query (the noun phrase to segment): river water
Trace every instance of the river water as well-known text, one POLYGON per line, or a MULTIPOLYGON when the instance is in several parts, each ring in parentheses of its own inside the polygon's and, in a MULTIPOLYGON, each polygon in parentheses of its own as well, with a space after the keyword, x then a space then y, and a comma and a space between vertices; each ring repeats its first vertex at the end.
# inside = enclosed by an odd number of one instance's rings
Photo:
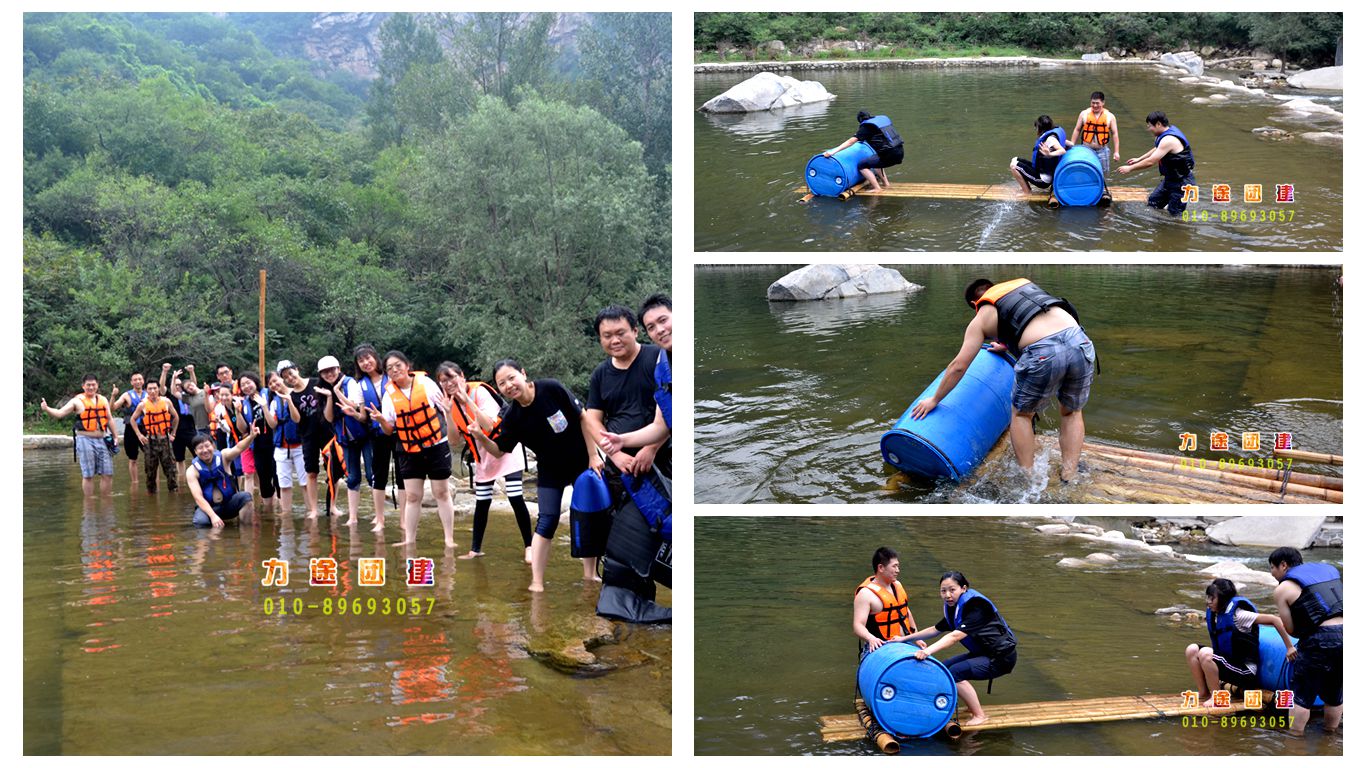
MULTIPOLYGON (((886 69, 797 72, 799 79, 820 81, 838 98, 832 102, 747 115, 694 115, 695 251, 1069 251, 1076 250, 1143 251, 1341 251, 1343 244, 1343 150, 1298 140, 1270 143, 1250 133, 1265 125, 1293 132, 1341 131, 1342 120, 1294 118, 1275 101, 1178 81, 1177 76, 1148 66, 1067 66, 990 68, 886 69), (1035 117, 1047 113, 1069 133, 1093 90, 1102 90, 1118 122, 1122 161, 1145 153, 1154 143, 1144 127, 1147 113, 1161 109, 1189 138, 1195 150, 1201 204, 1216 220, 1188 224, 1139 203, 1122 203, 1108 209, 1049 209, 1041 204, 893 198, 818 199, 802 204, 804 165, 812 155, 840 144, 857 130, 855 115, 860 109, 890 116, 906 144, 906 162, 890 170, 891 183, 989 184, 1010 182, 1009 159, 1033 150, 1035 117), (1220 210, 1294 209, 1293 222, 1218 222, 1220 210), (1233 205, 1210 204, 1210 184, 1233 184, 1233 205), (1273 184, 1294 184, 1295 204, 1273 204, 1273 184), (1265 204, 1241 203, 1244 184, 1262 184, 1265 204), (1227 94, 1228 101, 1194 106, 1191 98, 1227 94)), ((694 107, 752 75, 746 72, 694 76, 694 107)), ((1112 163, 1110 185, 1154 188, 1160 180, 1154 168, 1120 177, 1112 163)), ((1341 112, 1342 99, 1321 93, 1314 97, 1341 112)))
MULTIPOLYGON (((1073 302, 1097 350, 1101 364, 1085 413, 1088 438, 1139 449, 1175 453, 1181 432, 1291 431, 1297 449, 1341 455, 1343 442, 1343 368, 1342 295, 1337 270, 1300 268, 1073 265, 990 266, 960 265, 895 265, 909 280, 926 288, 913 294, 811 302, 767 302, 765 287, 797 266, 697 267, 696 271, 695 498, 698 503, 963 501, 962 488, 913 480, 884 491, 895 470, 882 463, 879 438, 956 354, 971 313, 962 300, 964 286, 980 275, 999 281, 1023 275, 1073 302)), ((996 482, 974 491, 972 501, 1051 501, 1032 492, 1021 482, 996 482)), ((1057 434, 1056 404, 1040 418, 1039 432, 1057 434)))
MULTIPOLYGON (((701 517, 696 522, 696 658, 695 695, 695 743, 698 754, 873 754, 876 750, 867 740, 822 744, 818 725, 821 716, 852 714, 857 647, 850 625, 853 592, 869 571, 870 554, 879 546, 890 545, 900 553, 901 575, 917 625, 925 628, 939 618, 938 578, 946 570, 958 570, 995 603, 1018 637, 1019 661, 1013 673, 995 681, 990 697, 978 686, 984 705, 1180 692, 1193 686, 1183 655, 1187 643, 1209 644, 1203 626, 1176 625, 1154 611, 1169 606, 1203 607, 1203 591, 1210 578, 1197 572, 1216 559, 1236 559, 1265 572, 1267 549, 1214 547, 1177 547, 1202 559, 1192 562, 1033 533, 1038 520, 980 517, 701 517), (1057 567, 1062 557, 1082 557, 1095 550, 1114 554, 1120 561, 1092 572, 1057 567)), ((903 746, 902 755, 1341 755, 1342 736, 1324 734, 1314 717, 1303 740, 1267 728, 1184 727, 1179 718, 1012 729, 968 734, 956 741, 930 739, 903 746)), ((1323 560, 1341 568, 1343 549, 1307 550, 1306 560, 1323 560)), ((1241 591, 1260 608, 1269 603, 1270 587, 1250 585, 1241 591)), ((1134 535, 1114 517, 1089 520, 1134 535)), ((942 661, 962 651, 957 646, 937 654, 942 661)))
MULTIPOLYGON (((581 565, 569 557, 566 525, 552 550, 545 596, 532 597, 519 534, 510 514, 493 514, 480 560, 457 561, 443 553, 435 510, 424 510, 416 554, 435 559, 435 587, 404 586, 405 549, 376 543, 365 522, 354 537, 345 525, 291 520, 205 531, 188 525, 189 494, 129 492, 125 457, 116 457, 115 494, 101 502, 83 504, 78 471, 65 451, 26 451, 23 459, 24 751, 28 754, 668 754, 671 750, 671 633, 668 628, 616 625, 619 642, 596 649, 604 674, 565 674, 530 656, 528 650, 569 646, 593 615, 598 589, 581 583, 581 565), (308 587, 310 557, 334 557, 341 567, 338 588, 308 587), (386 586, 360 588, 355 584, 357 557, 385 558, 386 586), (275 556, 290 562, 290 585, 263 587, 261 561, 275 556), (323 602, 360 598, 361 614, 324 613, 323 602), (398 615, 399 601, 418 595, 423 616, 398 615), (303 601, 302 614, 279 614, 279 599, 303 601)), ((456 523, 457 541, 468 541, 471 517, 456 523)))

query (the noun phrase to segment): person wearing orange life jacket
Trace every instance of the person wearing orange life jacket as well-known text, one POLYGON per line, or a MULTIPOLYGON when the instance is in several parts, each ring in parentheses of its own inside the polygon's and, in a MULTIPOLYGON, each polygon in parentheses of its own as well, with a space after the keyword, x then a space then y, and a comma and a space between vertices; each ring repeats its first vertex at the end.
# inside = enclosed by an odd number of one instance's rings
MULTIPOLYGON (((866 578, 856 589, 853 614, 853 632, 861 641, 861 656, 876 650, 885 643, 907 641, 916 630, 915 620, 909 608, 906 591, 898 580, 900 569, 899 556, 895 550, 885 546, 877 548, 872 558, 873 575, 866 578)), ((926 644, 919 642, 921 648, 926 644)))
POLYGON ((1087 403, 1096 365, 1095 347, 1080 326, 1075 308, 1064 299, 1055 298, 1027 279, 1021 278, 998 284, 986 279, 975 280, 967 287, 964 297, 975 316, 965 330, 963 345, 946 370, 935 394, 913 405, 913 418, 924 418, 957 385, 987 339, 994 339, 990 351, 1017 357, 1009 433, 1018 464, 1028 472, 1034 463, 1034 435, 1032 417, 1056 395, 1061 405, 1060 445, 1062 456, 1061 479, 1070 483, 1076 476, 1084 432, 1082 409, 1087 403))
POLYGON ((453 434, 457 429, 463 437, 474 464, 474 491, 476 499, 471 549, 458 559, 470 559, 483 556, 482 545, 497 479, 502 478, 509 503, 512 507, 524 544, 524 561, 530 564, 532 533, 529 511, 522 494, 522 482, 525 465, 523 452, 516 447, 499 458, 480 448, 472 433, 475 429, 487 434, 496 427, 501 406, 490 385, 483 382, 468 382, 461 367, 447 360, 436 368, 436 377, 450 403, 450 422, 453 434))
POLYGON ((1067 140, 1064 130, 1060 127, 1055 126, 1050 116, 1041 114, 1033 124, 1038 134, 1029 160, 1023 160, 1018 157, 1013 157, 1008 167, 1024 195, 1031 194, 1031 186, 1047 189, 1052 186, 1052 175, 1062 157, 1071 145, 1067 140))
POLYGON ((146 385, 147 396, 134 412, 132 419, 136 436, 147 451, 146 476, 148 493, 157 493, 157 472, 159 467, 165 475, 167 488, 172 493, 178 490, 171 440, 177 429, 180 416, 177 409, 173 407, 169 399, 161 397, 159 383, 151 382, 146 385))
POLYGON ((399 478, 404 485, 404 544, 415 545, 425 481, 430 481, 444 533, 446 549, 454 548, 453 527, 454 511, 448 482, 452 472, 450 447, 440 413, 449 411, 449 403, 438 385, 424 374, 412 372, 410 360, 400 351, 390 351, 384 358, 385 369, 390 379, 389 386, 383 397, 381 410, 366 406, 371 418, 377 421, 385 433, 396 436, 395 453, 399 478))
POLYGON ((87 374, 82 380, 82 393, 73 397, 59 409, 50 408, 45 398, 41 400, 41 406, 46 413, 54 418, 61 419, 73 413, 77 416, 75 439, 76 454, 81 469, 83 493, 88 497, 95 493, 96 484, 95 479, 99 477, 99 493, 108 494, 112 491, 113 464, 112 453, 118 443, 112 427, 111 408, 109 400, 98 392, 98 378, 92 374, 87 374))
POLYGON ((1072 145, 1085 146, 1095 152, 1101 164, 1103 175, 1108 175, 1111 157, 1117 162, 1120 158, 1118 127, 1114 115, 1105 108, 1105 97, 1103 92, 1095 91, 1091 95, 1089 108, 1080 113, 1071 136, 1072 145))
MULTIPOLYGON (((220 383, 212 385, 213 403, 210 418, 210 435, 219 451, 223 451, 237 443, 239 434, 237 422, 240 415, 237 400, 228 386, 220 383)), ((240 458, 234 458, 229 465, 229 470, 235 480, 243 475, 240 458)))

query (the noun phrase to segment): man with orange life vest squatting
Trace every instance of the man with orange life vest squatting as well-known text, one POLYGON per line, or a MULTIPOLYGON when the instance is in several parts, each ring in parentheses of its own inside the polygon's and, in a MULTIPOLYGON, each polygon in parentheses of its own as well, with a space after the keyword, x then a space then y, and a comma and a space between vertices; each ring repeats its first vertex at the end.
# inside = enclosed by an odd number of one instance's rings
POLYGON ((1038 135, 1029 160, 1022 160, 1017 157, 1013 157, 1008 167, 1024 195, 1031 194, 1031 186, 1047 189, 1052 186, 1052 175, 1063 155, 1070 146, 1064 130, 1060 127, 1055 126, 1050 116, 1042 114, 1034 123, 1038 135))
POLYGON ((117 445, 117 439, 113 432, 109 400, 98 392, 98 379, 92 374, 87 374, 82 380, 82 393, 72 398, 60 409, 51 408, 44 397, 41 401, 42 409, 54 418, 61 419, 74 412, 78 419, 74 440, 74 447, 81 470, 83 493, 88 497, 95 493, 95 478, 99 477, 99 492, 106 495, 112 492, 113 460, 112 455, 117 445))
MULTIPOLYGON (((860 659, 888 642, 900 642, 908 640, 910 635, 916 631, 915 621, 909 608, 907 593, 898 580, 900 568, 898 552, 886 546, 877 548, 872 559, 873 574, 857 586, 854 602, 853 621, 854 634, 861 640, 860 659)), ((925 647, 925 642, 918 642, 919 647, 925 647)))
POLYGON ((1009 425, 1010 438, 1019 465, 1028 472, 1034 464, 1033 416, 1057 395, 1061 406, 1060 444, 1062 456, 1061 480, 1069 483, 1076 477, 1084 433, 1083 408, 1087 401, 1097 362, 1094 346, 1080 325, 1075 308, 1064 299, 1052 296, 1025 277, 998 284, 986 279, 975 280, 966 288, 965 299, 975 313, 965 332, 962 347, 947 369, 934 396, 914 404, 913 418, 924 418, 959 382, 987 339, 995 339, 990 348, 993 353, 1007 352, 1016 357, 1014 385, 1011 398, 1012 416, 1009 425))
POLYGON ((193 461, 186 471, 186 480, 196 505, 192 522, 194 526, 222 528, 225 520, 235 519, 240 515, 245 522, 251 522, 253 497, 250 492, 238 491, 230 468, 232 463, 251 443, 259 432, 254 423, 246 434, 234 445, 222 451, 217 450, 211 437, 207 435, 197 435, 192 442, 193 461))
POLYGON ((885 115, 874 116, 864 110, 857 113, 859 127, 856 134, 838 146, 822 153, 826 158, 860 141, 867 143, 876 153, 876 158, 866 161, 860 165, 860 173, 871 188, 871 192, 881 192, 883 187, 890 186, 885 169, 902 163, 904 159, 904 142, 893 126, 890 118, 885 115), (882 183, 879 187, 879 176, 882 183))
POLYGON ((146 383, 147 396, 134 412, 132 419, 136 436, 146 450, 145 472, 148 493, 157 493, 157 471, 159 467, 166 476, 167 489, 173 493, 178 490, 171 440, 177 429, 180 417, 177 409, 172 406, 170 400, 160 396, 160 385, 156 382, 146 383))
POLYGON ((1188 206, 1183 200, 1183 186, 1195 185, 1193 148, 1179 128, 1171 125, 1163 111, 1153 111, 1146 117, 1146 126, 1149 133, 1155 137, 1154 147, 1140 157, 1131 159, 1117 169, 1120 174, 1125 174, 1157 164, 1164 181, 1148 196, 1147 205, 1157 208, 1165 208, 1173 216, 1180 215, 1188 206))
POLYGON ((1299 639, 1298 656, 1291 682, 1294 691, 1291 730, 1294 735, 1302 735, 1310 717, 1310 708, 1318 698, 1323 701, 1324 727, 1327 732, 1337 731, 1342 719, 1344 658, 1343 653, 1343 581, 1338 569, 1325 563, 1304 563, 1300 551, 1291 547, 1282 547, 1273 551, 1268 558, 1271 574, 1280 582, 1272 594, 1277 612, 1287 631, 1299 639))
POLYGON ((1105 108, 1105 97, 1103 92, 1097 90, 1091 94, 1090 108, 1080 113, 1071 136, 1072 145, 1087 147, 1095 152, 1101 164, 1103 174, 1108 176, 1111 157, 1116 161, 1120 160, 1119 140, 1117 122, 1113 114, 1105 108))

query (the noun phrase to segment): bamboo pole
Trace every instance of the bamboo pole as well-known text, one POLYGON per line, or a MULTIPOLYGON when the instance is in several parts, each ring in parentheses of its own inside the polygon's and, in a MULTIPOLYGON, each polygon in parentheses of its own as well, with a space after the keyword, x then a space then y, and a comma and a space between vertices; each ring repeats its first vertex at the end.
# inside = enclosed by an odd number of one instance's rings
MULTIPOLYGON (((1274 480, 1259 478, 1224 471, 1181 465, 1181 459, 1158 460, 1111 454, 1116 462, 1154 469, 1162 469, 1178 474, 1217 480, 1221 482, 1276 493, 1282 492, 1282 483, 1274 480)), ((1324 488, 1315 488, 1294 483, 1284 485, 1285 494, 1297 494, 1334 503, 1342 503, 1342 492, 1324 488)))
MULTIPOLYGON (((1223 464, 1218 471, 1230 472, 1255 477, 1270 479, 1280 482, 1288 471, 1291 483, 1335 490, 1343 490, 1343 479, 1338 477, 1275 469, 1234 464, 1223 464)), ((1166 461, 1185 461, 1188 465, 1201 459, 1191 459, 1095 443, 1084 443, 1082 450, 1166 461)), ((1218 460, 1212 460, 1216 466, 1220 466, 1218 460)))
POLYGON ((1097 468, 1107 469, 1116 476, 1115 481, 1142 482, 1146 486, 1143 490, 1186 497, 1192 502, 1231 503, 1251 501, 1273 503, 1281 500, 1278 494, 1174 473, 1170 471, 1134 467, 1118 463, 1110 463, 1115 457, 1092 453, 1087 456, 1088 465, 1092 467, 1093 477, 1097 468))
POLYGON ((258 373, 264 378, 266 372, 265 355, 265 338, 266 334, 265 319, 266 293, 266 270, 262 269, 259 273, 260 290, 259 295, 258 353, 258 373))
POLYGON ((855 701, 858 720, 865 732, 874 742, 880 751, 887 755, 899 753, 900 747, 899 742, 879 725, 867 707, 865 702, 860 698, 855 701))
POLYGON ((1284 450, 1274 450, 1274 455, 1281 456, 1303 462, 1342 466, 1343 464, 1343 457, 1339 455, 1316 453, 1304 451, 1286 449, 1284 450))

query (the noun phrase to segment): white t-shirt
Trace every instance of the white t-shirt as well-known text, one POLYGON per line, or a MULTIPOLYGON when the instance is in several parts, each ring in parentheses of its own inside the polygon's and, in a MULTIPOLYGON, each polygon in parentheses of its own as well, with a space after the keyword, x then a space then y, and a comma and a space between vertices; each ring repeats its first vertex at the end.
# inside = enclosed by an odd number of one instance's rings
MULTIPOLYGON (((442 414, 448 412, 448 403, 444 394, 433 380, 426 376, 420 374, 412 377, 411 385, 403 392, 410 401, 419 387, 425 392, 429 402, 442 414)), ((391 392, 397 387, 392 381, 382 397, 381 411, 385 418, 390 424, 394 424, 397 415, 391 392)), ((444 433, 438 443, 447 441, 444 433)))

